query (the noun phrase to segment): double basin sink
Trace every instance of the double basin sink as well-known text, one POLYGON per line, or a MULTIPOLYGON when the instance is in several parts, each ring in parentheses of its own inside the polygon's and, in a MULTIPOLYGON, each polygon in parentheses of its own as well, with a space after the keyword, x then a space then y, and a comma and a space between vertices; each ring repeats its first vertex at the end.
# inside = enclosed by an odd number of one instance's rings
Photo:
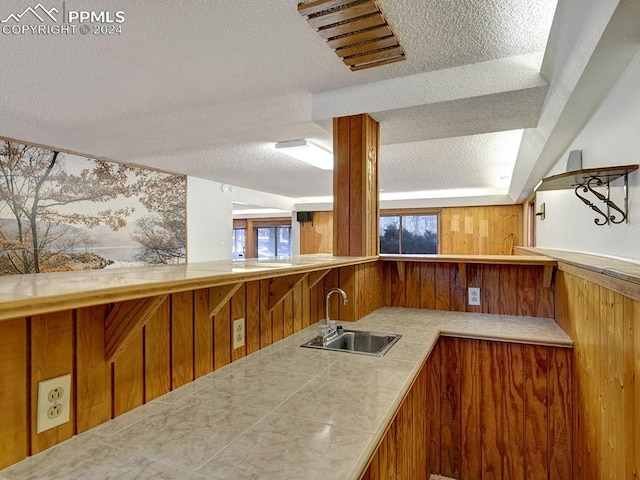
POLYGON ((376 356, 380 357, 386 354, 393 345, 400 339, 402 335, 385 333, 360 331, 348 330, 340 328, 336 332, 324 338, 320 335, 300 346, 304 347, 320 349, 332 351, 339 351, 364 355, 376 356))

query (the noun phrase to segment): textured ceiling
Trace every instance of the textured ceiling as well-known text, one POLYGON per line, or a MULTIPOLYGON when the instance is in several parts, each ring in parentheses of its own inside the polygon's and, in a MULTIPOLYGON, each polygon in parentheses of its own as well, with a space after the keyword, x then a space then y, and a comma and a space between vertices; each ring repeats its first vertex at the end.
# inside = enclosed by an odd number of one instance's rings
MULTIPOLYGON (((296 198, 331 194, 332 175, 289 159, 271 148, 273 142, 305 138, 331 149, 330 117, 367 111, 381 122, 383 149, 381 153, 381 183, 396 192, 428 188, 507 187, 495 183, 494 166, 513 166, 515 155, 497 158, 492 144, 512 141, 511 131, 536 126, 548 86, 539 73, 556 0, 454 0, 443 2, 408 0, 378 0, 406 51, 407 61, 360 72, 350 72, 297 12, 297 0, 246 0, 239 2, 140 0, 136 2, 73 0, 73 9, 125 10, 126 18, 121 36, 3 36, 0 49, 3 61, 0 77, 3 93, 0 99, 0 135, 126 162, 140 164, 296 198)), ((25 1, 7 0, 0 7, 0 18, 25 9, 25 1)))

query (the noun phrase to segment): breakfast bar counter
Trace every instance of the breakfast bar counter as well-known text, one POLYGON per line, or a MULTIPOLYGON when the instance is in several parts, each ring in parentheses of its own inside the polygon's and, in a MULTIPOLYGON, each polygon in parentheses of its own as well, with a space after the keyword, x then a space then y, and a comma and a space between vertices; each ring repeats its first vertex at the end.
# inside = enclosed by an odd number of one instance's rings
POLYGON ((313 325, 156 399, 144 405, 0 472, 2 480, 95 478, 100 479, 148 479, 157 478, 182 480, 229 479, 360 479, 417 376, 441 336, 571 348, 571 340, 552 319, 384 307, 357 322, 345 324, 346 328, 403 334, 401 340, 382 358, 302 348, 301 344, 317 335, 317 325, 313 325))

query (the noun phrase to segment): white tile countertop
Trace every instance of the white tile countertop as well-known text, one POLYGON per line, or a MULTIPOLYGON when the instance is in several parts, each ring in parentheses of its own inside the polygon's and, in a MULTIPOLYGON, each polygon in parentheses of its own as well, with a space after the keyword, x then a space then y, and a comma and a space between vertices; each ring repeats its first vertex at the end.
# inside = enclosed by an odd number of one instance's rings
POLYGON ((441 334, 465 337, 571 347, 571 340, 552 319, 397 308, 382 308, 357 322, 344 324, 346 328, 403 334, 401 340, 382 358, 304 348, 299 345, 318 334, 315 325, 72 439, 0 472, 0 478, 8 480, 83 479, 247 480, 252 479, 357 479, 364 469, 424 360, 441 334))

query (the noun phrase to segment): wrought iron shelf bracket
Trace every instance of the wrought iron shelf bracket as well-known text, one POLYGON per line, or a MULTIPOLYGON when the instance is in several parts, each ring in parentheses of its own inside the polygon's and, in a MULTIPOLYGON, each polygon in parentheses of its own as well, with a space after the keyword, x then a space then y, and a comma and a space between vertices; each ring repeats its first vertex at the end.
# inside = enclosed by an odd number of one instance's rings
POLYGON ((545 178, 538 187, 536 191, 545 191, 572 188, 575 194, 585 205, 598 214, 594 221, 596 225, 601 226, 629 222, 628 201, 628 174, 638 169, 638 165, 629 165, 625 166, 596 169, 584 169, 565 173, 545 178), (621 209, 610 197, 610 183, 622 177, 623 179, 624 204, 621 209), (599 207, 595 202, 601 202, 599 207))

